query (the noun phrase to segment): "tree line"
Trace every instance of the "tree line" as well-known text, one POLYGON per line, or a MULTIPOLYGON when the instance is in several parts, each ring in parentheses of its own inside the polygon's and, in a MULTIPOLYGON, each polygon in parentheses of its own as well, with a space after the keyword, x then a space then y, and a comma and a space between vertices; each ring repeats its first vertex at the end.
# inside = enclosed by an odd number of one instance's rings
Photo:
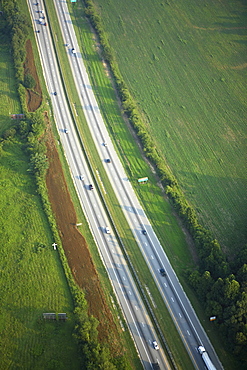
MULTIPOLYGON (((37 191, 41 197, 44 210, 46 214, 55 240, 60 240, 55 219, 51 209, 47 191, 45 179, 49 163, 46 154, 46 125, 41 107, 35 112, 28 112, 26 105, 26 87, 29 88, 34 83, 32 78, 24 75, 24 69, 23 65, 26 57, 26 52, 25 45, 30 33, 32 29, 30 19, 24 14, 21 11, 16 0, 0 0, 1 8, 3 12, 0 30, 0 36, 9 41, 12 52, 16 75, 17 87, 23 112, 25 115, 25 119, 21 120, 5 131, 0 139, 0 152, 4 143, 14 141, 16 137, 21 140, 23 144, 23 149, 28 154, 30 163, 29 171, 36 181, 37 191)), ((74 302, 74 312, 76 324, 73 335, 77 338, 80 350, 79 354, 83 369, 92 370, 98 369, 113 370, 127 370, 131 368, 126 355, 122 355, 118 357, 112 356, 109 349, 106 345, 99 343, 97 327, 98 323, 97 319, 88 314, 88 304, 85 298, 85 294, 81 290, 76 284, 68 265, 66 257, 60 242, 58 246, 59 253, 74 302)))
POLYGON ((151 136, 147 130, 136 103, 132 97, 124 80, 120 73, 119 68, 115 59, 114 52, 110 45, 104 29, 102 20, 97 12, 92 0, 84 0, 85 8, 85 13, 98 35, 101 45, 103 53, 103 57, 110 67, 113 76, 116 89, 121 100, 123 112, 127 115, 141 142, 146 156, 155 166, 164 187, 165 191, 181 219, 193 238, 198 252, 199 260, 199 265, 197 271, 188 271, 187 276, 189 283, 194 289, 201 303, 205 308, 206 315, 211 316, 216 316, 216 320, 215 324, 219 329, 225 344, 233 353, 247 363, 247 246, 240 248, 234 256, 226 257, 218 241, 214 239, 210 231, 201 225, 195 211, 186 199, 176 179, 169 168, 165 160, 157 150, 151 136))

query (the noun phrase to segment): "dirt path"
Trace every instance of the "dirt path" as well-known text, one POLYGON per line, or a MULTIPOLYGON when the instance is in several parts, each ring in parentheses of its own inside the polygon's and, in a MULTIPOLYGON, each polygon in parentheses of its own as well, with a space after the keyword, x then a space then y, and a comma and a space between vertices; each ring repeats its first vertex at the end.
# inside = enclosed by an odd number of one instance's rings
POLYGON ((70 268, 77 283, 86 293, 86 297, 89 307, 89 313, 98 319, 100 323, 98 327, 100 342, 107 342, 116 355, 120 355, 119 337, 117 332, 117 328, 115 324, 110 310, 106 303, 104 294, 101 288, 97 272, 94 265, 86 242, 84 238, 78 230, 75 224, 77 222, 75 210, 66 184, 61 165, 52 135, 49 132, 47 144, 47 154, 50 164, 46 180, 49 196, 53 211, 55 215, 63 246, 70 268))
POLYGON ((30 39, 26 41, 26 59, 24 63, 24 75, 28 74, 32 75, 36 82, 36 84, 33 90, 27 89, 26 90, 27 94, 26 97, 26 101, 27 107, 29 112, 33 112, 37 110, 40 106, 42 103, 42 92, 39 80, 37 73, 33 55, 32 46, 30 39))

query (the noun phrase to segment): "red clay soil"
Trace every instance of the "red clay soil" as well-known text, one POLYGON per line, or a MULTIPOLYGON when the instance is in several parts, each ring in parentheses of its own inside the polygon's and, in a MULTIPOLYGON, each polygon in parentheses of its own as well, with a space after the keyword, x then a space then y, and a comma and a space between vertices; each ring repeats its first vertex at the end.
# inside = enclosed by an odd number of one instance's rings
POLYGON ((27 107, 29 112, 33 112, 37 110, 40 106, 42 103, 42 92, 39 80, 37 73, 33 55, 32 46, 30 39, 26 41, 26 59, 24 63, 24 75, 29 74, 35 79, 36 83, 35 87, 31 90, 30 89, 26 89, 27 94, 26 97, 26 101, 27 107))
POLYGON ((98 337, 100 342, 108 342, 112 353, 119 355, 121 351, 119 344, 119 339, 116 326, 113 319, 111 312, 108 307, 101 287, 97 272, 94 265, 86 242, 84 238, 78 230, 75 224, 77 222, 75 210, 66 184, 61 165, 52 134, 48 132, 47 149, 47 154, 50 164, 46 180, 49 196, 53 211, 55 215, 63 246, 70 268, 77 283, 86 293, 86 297, 89 307, 89 313, 98 319, 100 323, 98 327, 99 336, 98 337))

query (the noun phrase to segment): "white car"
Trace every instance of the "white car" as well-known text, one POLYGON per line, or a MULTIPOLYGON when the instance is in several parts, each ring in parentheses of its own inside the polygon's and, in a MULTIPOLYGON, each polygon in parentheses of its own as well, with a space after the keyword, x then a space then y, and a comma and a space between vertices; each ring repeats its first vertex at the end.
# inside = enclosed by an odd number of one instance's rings
POLYGON ((153 347, 155 350, 159 350, 159 345, 158 347, 157 341, 153 341, 153 343, 152 341, 153 347))
POLYGON ((105 229, 106 234, 110 234, 110 229, 111 228, 107 227, 105 229))

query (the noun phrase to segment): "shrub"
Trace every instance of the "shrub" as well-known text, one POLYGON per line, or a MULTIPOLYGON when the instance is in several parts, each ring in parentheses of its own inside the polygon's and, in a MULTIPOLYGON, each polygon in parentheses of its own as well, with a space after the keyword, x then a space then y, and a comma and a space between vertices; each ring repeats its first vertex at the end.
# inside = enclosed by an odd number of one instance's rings
POLYGON ((8 129, 3 133, 3 137, 5 140, 9 140, 11 139, 15 136, 16 132, 16 129, 13 127, 8 129))
POLYGON ((32 75, 28 73, 28 75, 27 73, 24 77, 24 81, 23 85, 27 88, 32 89, 35 87, 36 83, 36 82, 32 75))

